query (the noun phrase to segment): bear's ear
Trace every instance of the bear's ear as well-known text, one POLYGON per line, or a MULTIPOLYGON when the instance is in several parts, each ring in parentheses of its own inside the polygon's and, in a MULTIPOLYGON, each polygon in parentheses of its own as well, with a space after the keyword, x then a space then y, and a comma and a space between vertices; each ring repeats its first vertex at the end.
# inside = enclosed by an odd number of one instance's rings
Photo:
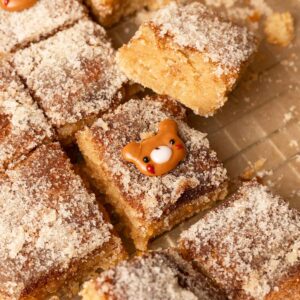
POLYGON ((135 163, 138 160, 141 148, 141 144, 136 142, 132 142, 128 144, 122 149, 122 155, 123 159, 129 162, 135 163))
POLYGON ((173 120, 171 119, 167 119, 163 121, 159 124, 159 131, 162 132, 168 132, 173 133, 177 135, 178 126, 176 122, 173 120))

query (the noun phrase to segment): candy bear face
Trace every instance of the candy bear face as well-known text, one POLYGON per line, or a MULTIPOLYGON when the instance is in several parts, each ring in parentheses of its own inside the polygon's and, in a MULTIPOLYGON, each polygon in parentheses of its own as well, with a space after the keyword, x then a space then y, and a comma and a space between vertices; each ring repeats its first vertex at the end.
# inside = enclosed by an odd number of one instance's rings
POLYGON ((0 8, 4 9, 11 12, 17 11, 21 11, 29 8, 34 5, 37 1, 38 0, 0 0, 0 8))
POLYGON ((175 168, 184 158, 186 154, 186 150, 183 142, 178 135, 178 127, 176 122, 170 119, 166 119, 159 124, 159 132, 154 136, 141 141, 142 142, 132 142, 125 146, 122 151, 122 156, 126 161, 134 163, 140 172, 148 176, 160 176, 169 172, 175 168))

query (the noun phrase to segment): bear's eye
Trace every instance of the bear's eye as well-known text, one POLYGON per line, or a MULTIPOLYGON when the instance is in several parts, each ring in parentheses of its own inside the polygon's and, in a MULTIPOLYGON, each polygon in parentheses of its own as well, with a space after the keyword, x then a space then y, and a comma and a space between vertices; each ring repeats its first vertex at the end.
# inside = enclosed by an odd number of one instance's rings
POLYGON ((173 139, 172 139, 168 142, 172 145, 176 144, 175 143, 175 140, 173 139))
POLYGON ((150 161, 148 157, 146 155, 143 159, 144 162, 147 163, 150 161))

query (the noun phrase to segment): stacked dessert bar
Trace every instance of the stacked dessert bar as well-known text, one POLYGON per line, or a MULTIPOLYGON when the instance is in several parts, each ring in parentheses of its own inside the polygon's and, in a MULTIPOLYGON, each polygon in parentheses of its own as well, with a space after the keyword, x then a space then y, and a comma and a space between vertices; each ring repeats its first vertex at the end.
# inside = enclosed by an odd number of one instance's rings
MULTIPOLYGON (((147 97, 141 100, 132 100, 118 107, 114 112, 107 114, 100 118, 90 127, 77 134, 78 145, 87 162, 91 176, 95 179, 97 187, 105 192, 107 200, 119 214, 129 230, 137 249, 145 250, 150 239, 170 229, 180 222, 200 211, 209 207, 216 201, 224 198, 227 192, 227 180, 226 171, 217 158, 215 152, 210 149, 206 135, 191 128, 184 122, 185 116, 185 109, 173 100, 167 97, 147 97), (179 134, 185 145, 187 153, 186 158, 173 170, 163 176, 145 176, 131 164, 125 161, 120 155, 123 148, 131 141, 140 141, 142 137, 156 134, 160 123, 167 119, 177 120, 179 134)), ((176 135, 172 134, 167 141, 174 139, 176 147, 176 135)), ((183 151, 177 148, 173 151, 183 151)), ((149 151, 145 156, 151 156, 149 151)))
POLYGON ((88 192, 84 186, 80 177, 74 173, 72 166, 58 143, 51 143, 37 148, 16 165, 0 175, 0 205, 1 216, 0 227, 1 231, 0 242, 0 299, 43 299, 50 291, 54 291, 66 280, 70 279, 74 280, 98 268, 106 268, 126 257, 121 241, 114 232, 111 225, 99 207, 94 195, 88 192))
POLYGON ((101 269, 103 273, 85 283, 81 294, 84 300, 205 299, 296 299, 300 292, 300 214, 255 181, 246 184, 235 194, 217 208, 211 208, 227 196, 228 177, 225 169, 210 146, 206 135, 188 126, 186 105, 200 115, 212 115, 224 102, 256 50, 257 44, 255 36, 245 28, 222 19, 199 2, 183 5, 173 2, 159 11, 153 19, 142 25, 130 42, 117 51, 113 47, 104 29, 90 18, 89 8, 101 25, 110 26, 141 8, 153 9, 166 5, 170 0, 120 1, 35 0, 29 1, 3 0, 0 4, 0 259, 0 299, 46 299, 66 283, 82 282, 101 269), (176 249, 149 251, 128 261, 126 249, 110 221, 109 213, 118 215, 123 233, 133 240, 136 250, 147 251, 149 241, 199 212, 209 208, 213 209, 183 234, 176 249), (90 182, 88 186, 66 154, 76 144, 84 159, 84 168, 90 182), (156 92, 132 97, 134 81, 156 92), (106 212, 103 206, 111 208, 106 212))
POLYGON ((257 47, 257 41, 254 35, 245 27, 236 25, 220 18, 212 11, 197 1, 185 6, 180 6, 173 2, 158 12, 150 21, 143 24, 141 26, 129 43, 123 46, 118 53, 118 60, 121 68, 129 78, 151 89, 160 94, 168 95, 178 100, 198 114, 204 116, 213 115, 217 109, 223 106, 227 99, 227 95, 235 86, 243 70, 249 63, 257 47))
POLYGON ((233 195, 182 234, 176 250, 166 250, 148 253, 143 256, 121 264, 103 273, 97 278, 85 284, 82 293, 84 300, 106 299, 104 300, 162 299, 219 299, 276 300, 288 299, 298 300, 300 293, 300 214, 297 210, 289 208, 286 202, 270 193, 267 188, 254 181, 245 184, 233 195))
POLYGON ((103 28, 89 20, 83 18, 72 27, 58 33, 52 37, 17 52, 11 61, 19 74, 27 85, 52 125, 57 131, 59 139, 66 143, 71 142, 75 132, 87 124, 91 124, 96 117, 120 104, 125 94, 125 88, 126 78, 118 69, 115 62, 115 54, 103 28))
POLYGON ((4 9, 0 9, 0 54, 6 54, 10 52, 15 51, 29 44, 34 41, 38 41, 53 34, 58 31, 66 28, 86 16, 86 11, 83 6, 79 4, 77 0, 67 0, 63 1, 57 0, 40 0, 33 6, 20 12, 11 12, 4 9))
POLYGON ((179 248, 185 257, 195 262, 199 268, 221 288, 228 295, 229 299, 247 299, 251 300, 266 299, 299 299, 300 293, 300 213, 295 209, 289 208, 287 203, 278 197, 270 193, 267 188, 254 181, 245 184, 231 197, 209 213, 191 228, 182 234, 179 244, 179 248))
POLYGON ((113 299, 117 300, 126 299, 171 299, 178 300, 183 299, 222 300, 226 299, 219 289, 214 286, 213 282, 206 277, 200 272, 193 268, 193 266, 183 259, 176 250, 170 249, 166 250, 149 252, 128 262, 122 262, 115 268, 102 273, 100 277, 93 280, 85 284, 82 294, 84 300, 93 300, 97 299, 108 300, 113 299))
POLYGON ((82 280, 98 268, 105 269, 126 257, 126 252, 101 203, 85 186, 82 179, 78 176, 58 141, 65 145, 71 143, 75 132, 101 115, 121 103, 126 92, 126 78, 118 69, 115 62, 115 52, 107 38, 104 29, 87 18, 86 8, 77 1, 59 1, 41 0, 23 11, 11 11, 2 7, 14 5, 13 1, 1 2, 0 17, 0 50, 2 58, 0 65, 0 209, 1 216, 0 227, 1 236, 0 247, 1 264, 0 269, 0 299, 42 299, 55 291, 65 282, 82 280))

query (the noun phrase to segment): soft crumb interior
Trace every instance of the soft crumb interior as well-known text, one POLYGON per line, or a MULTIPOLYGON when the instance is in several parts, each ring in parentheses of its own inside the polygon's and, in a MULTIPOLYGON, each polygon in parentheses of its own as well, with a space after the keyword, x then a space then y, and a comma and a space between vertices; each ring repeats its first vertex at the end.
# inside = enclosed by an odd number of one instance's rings
POLYGON ((66 125, 62 127, 57 129, 58 137, 60 141, 63 145, 69 145, 75 142, 75 133, 82 129, 83 129, 84 126, 88 126, 92 124, 95 121, 96 117, 95 115, 81 120, 76 123, 74 123, 66 124, 66 125))
POLYGON ((120 66, 129 78, 147 87, 152 88, 156 93, 168 95, 177 99, 197 113, 205 116, 213 114, 217 108, 223 105, 226 100, 226 95, 227 89, 226 82, 214 75, 213 65, 204 61, 203 56, 198 52, 177 47, 168 40, 160 40, 150 26, 145 25, 140 28, 140 34, 137 38, 132 40, 129 45, 123 47, 119 52, 118 58, 120 66))
POLYGON ((94 143, 91 135, 88 129, 77 134, 77 142, 87 164, 93 178, 93 181, 100 192, 105 192, 107 201, 113 206, 115 211, 117 212, 125 226, 130 230, 130 234, 137 248, 142 249, 146 249, 148 241, 151 237, 152 233, 147 223, 141 224, 139 219, 136 215, 136 213, 126 202, 113 182, 109 177, 101 160, 100 156, 101 150, 94 143))
POLYGON ((266 35, 267 41, 272 44, 276 44, 285 47, 289 45, 293 39, 294 37, 294 21, 292 16, 290 12, 287 12, 283 13, 275 13, 269 16, 266 21, 264 30, 266 35))
POLYGON ((93 281, 89 281, 91 282, 86 283, 83 290, 80 295, 81 295, 83 300, 96 300, 94 299, 100 300, 104 300, 108 298, 102 294, 102 295, 99 294, 95 287, 95 285, 93 281))

